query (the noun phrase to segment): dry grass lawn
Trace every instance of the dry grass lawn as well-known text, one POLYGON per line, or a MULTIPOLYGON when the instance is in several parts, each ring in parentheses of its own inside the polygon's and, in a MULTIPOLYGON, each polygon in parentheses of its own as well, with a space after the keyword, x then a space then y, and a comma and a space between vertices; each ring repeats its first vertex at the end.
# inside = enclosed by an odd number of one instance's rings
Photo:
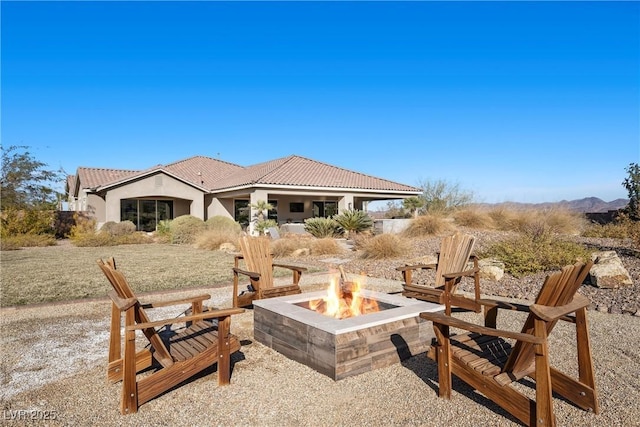
POLYGON ((186 245, 149 244, 102 247, 76 247, 68 243, 63 245, 1 252, 1 272, 0 306, 5 307, 18 305, 66 301, 85 298, 104 297, 110 289, 107 281, 96 264, 97 259, 113 256, 134 289, 138 293, 166 290, 184 290, 193 288, 218 287, 231 284, 234 255, 225 252, 199 249, 186 245))

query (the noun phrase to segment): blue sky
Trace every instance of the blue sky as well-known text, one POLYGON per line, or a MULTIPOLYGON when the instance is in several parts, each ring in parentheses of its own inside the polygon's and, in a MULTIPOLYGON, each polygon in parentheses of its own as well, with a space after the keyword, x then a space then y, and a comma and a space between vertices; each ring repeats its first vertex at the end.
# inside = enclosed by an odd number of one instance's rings
POLYGON ((473 194, 478 202, 549 202, 595 196, 607 201, 628 197, 622 184, 629 162, 640 162, 640 3, 636 2, 56 2, 1 2, 1 146, 24 145, 39 161, 73 174, 79 166, 140 170, 201 154, 245 166, 294 154, 410 185, 443 180, 473 194))

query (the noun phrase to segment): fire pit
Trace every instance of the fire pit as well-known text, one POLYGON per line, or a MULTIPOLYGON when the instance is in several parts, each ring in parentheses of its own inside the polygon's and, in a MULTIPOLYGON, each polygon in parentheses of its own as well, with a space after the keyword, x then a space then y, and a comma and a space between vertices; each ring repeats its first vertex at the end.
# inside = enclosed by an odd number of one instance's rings
POLYGON ((425 321, 418 316, 420 312, 431 312, 443 310, 443 306, 400 296, 365 289, 356 291, 360 297, 378 306, 378 311, 342 318, 330 316, 316 312, 312 307, 327 299, 327 291, 312 292, 254 301, 254 339, 265 345, 336 380, 388 366, 427 350, 434 335, 431 323, 425 321))

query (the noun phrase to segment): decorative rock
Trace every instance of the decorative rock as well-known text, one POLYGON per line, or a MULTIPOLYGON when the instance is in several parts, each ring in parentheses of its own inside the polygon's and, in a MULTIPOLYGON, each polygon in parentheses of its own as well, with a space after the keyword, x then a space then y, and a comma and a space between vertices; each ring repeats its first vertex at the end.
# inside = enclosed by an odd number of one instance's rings
POLYGON ((219 250, 227 253, 231 253, 238 252, 238 250, 234 244, 229 242, 224 242, 226 243, 222 243, 219 247, 219 250))
POLYGON ((592 257, 595 263, 590 271, 590 283, 600 288, 616 289, 625 286, 629 286, 633 284, 632 280, 628 272, 624 267, 620 259, 615 251, 601 251, 593 254, 592 257))
POLYGON ((480 277, 483 278, 495 281, 499 281, 504 275, 504 270, 505 266, 503 262, 495 259, 480 259, 478 263, 480 270, 480 277))
POLYGON ((297 249, 290 255, 293 257, 307 256, 311 253, 310 252, 309 248, 299 248, 301 249, 297 249))

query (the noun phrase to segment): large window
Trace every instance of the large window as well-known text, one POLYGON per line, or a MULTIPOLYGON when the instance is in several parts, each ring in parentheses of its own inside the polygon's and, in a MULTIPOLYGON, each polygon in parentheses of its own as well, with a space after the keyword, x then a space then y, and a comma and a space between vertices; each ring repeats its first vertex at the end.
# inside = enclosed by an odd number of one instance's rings
POLYGON ((234 217, 235 221, 239 223, 244 227, 248 226, 250 221, 249 214, 250 216, 249 200, 234 200, 234 217))
POLYGON ((145 231, 150 232, 156 230, 158 222, 164 220, 168 220, 173 218, 173 201, 165 200, 133 199, 123 199, 121 202, 121 209, 120 220, 123 221, 129 220, 135 224, 138 231, 145 231))
POLYGON ((277 224, 278 219, 278 215, 277 210, 278 204, 277 200, 269 200, 268 203, 274 208, 269 210, 268 209, 267 218, 268 219, 274 220, 277 224))
POLYGON ((336 201, 314 201, 312 205, 313 205, 313 217, 324 217, 328 218, 338 213, 338 205, 336 201))

